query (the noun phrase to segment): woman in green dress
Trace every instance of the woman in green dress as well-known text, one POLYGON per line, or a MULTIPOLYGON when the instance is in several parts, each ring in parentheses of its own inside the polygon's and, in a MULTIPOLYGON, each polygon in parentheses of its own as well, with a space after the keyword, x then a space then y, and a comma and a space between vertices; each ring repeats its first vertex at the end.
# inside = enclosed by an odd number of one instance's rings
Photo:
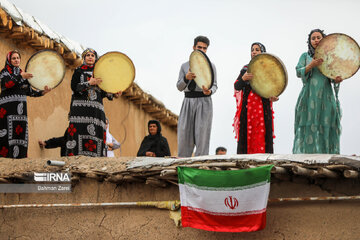
POLYGON ((338 98, 339 85, 342 80, 338 75, 333 81, 322 74, 317 67, 322 64, 323 59, 313 59, 315 50, 322 38, 326 36, 321 29, 316 29, 311 31, 308 37, 308 52, 302 54, 296 68, 297 76, 302 79, 303 87, 301 91, 296 105, 295 114, 295 136, 293 150, 293 154, 304 153, 318 153, 339 154, 340 150, 340 139, 341 127, 340 123, 341 115, 340 104, 338 98))

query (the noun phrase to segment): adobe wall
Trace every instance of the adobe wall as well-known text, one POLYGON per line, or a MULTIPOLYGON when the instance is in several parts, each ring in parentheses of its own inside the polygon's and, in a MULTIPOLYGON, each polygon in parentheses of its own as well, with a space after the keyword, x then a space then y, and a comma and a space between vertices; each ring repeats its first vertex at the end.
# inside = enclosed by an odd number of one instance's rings
MULTIPOLYGON (((27 103, 29 126, 29 143, 28 156, 32 158, 39 157, 56 157, 60 155, 60 149, 52 150, 41 150, 38 145, 38 140, 62 136, 68 124, 67 118, 70 106, 71 94, 70 81, 74 70, 67 67, 65 77, 62 83, 56 88, 48 94, 39 98, 27 97, 27 103)), ((118 141, 122 143, 121 152, 121 156, 136 156, 137 151, 144 136, 148 134, 147 129, 147 124, 148 120, 153 119, 150 115, 142 110, 136 105, 122 97, 110 101, 104 99, 105 112, 110 121, 110 132, 118 141)), ((28 59, 37 51, 29 47, 16 45, 12 40, 6 38, 0 34, 0 70, 5 65, 6 55, 10 51, 14 49, 19 50, 22 56, 21 67, 24 71, 28 59)), ((162 124, 162 133, 168 140, 171 152, 173 156, 177 155, 177 134, 175 129, 162 124)), ((120 151, 116 150, 115 155, 120 157, 120 151)))
MULTIPOLYGON (((220 239, 341 239, 358 239, 360 228, 358 217, 360 213, 359 201, 325 201, 321 202, 277 203, 269 204, 267 212, 267 226, 263 231, 250 233, 219 233, 187 228, 178 228, 169 217, 169 211, 149 208, 111 207, 76 208, 6 209, 0 209, 0 239, 123 239, 197 239, 201 240, 220 239)), ((143 183, 130 183, 118 185, 107 182, 98 182, 92 179, 82 178, 70 194, 0 194, 0 204, 54 203, 120 202, 137 201, 158 201, 179 199, 178 187, 174 185, 166 188, 152 187, 143 183)), ((326 179, 315 182, 299 177, 289 181, 279 181, 272 179, 270 198, 283 197, 303 197, 316 196, 359 195, 360 187, 358 180, 334 180, 326 179)))

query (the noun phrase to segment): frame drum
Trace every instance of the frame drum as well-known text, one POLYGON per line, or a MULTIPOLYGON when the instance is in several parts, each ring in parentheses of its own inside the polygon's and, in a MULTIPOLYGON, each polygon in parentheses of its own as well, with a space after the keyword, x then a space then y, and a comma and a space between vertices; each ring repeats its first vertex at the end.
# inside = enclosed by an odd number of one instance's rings
POLYGON ((196 78, 193 80, 196 82, 197 86, 201 88, 202 90, 202 86, 205 86, 208 90, 212 87, 214 79, 214 76, 212 66, 210 61, 206 54, 201 51, 197 50, 195 50, 191 53, 190 58, 190 71, 196 75, 196 78))
POLYGON ((253 78, 249 81, 252 88, 257 94, 264 98, 277 97, 284 91, 287 85, 288 78, 287 73, 285 66, 279 58, 271 54, 267 53, 262 53, 252 58, 249 64, 248 72, 253 74, 253 78))
POLYGON ((52 50, 41 50, 31 56, 26 65, 25 71, 33 74, 33 77, 28 80, 31 86, 39 90, 44 90, 44 87, 47 86, 52 89, 58 86, 62 81, 65 75, 65 66, 64 61, 61 55, 56 52, 52 50))
POLYGON ((94 70, 94 77, 103 79, 99 86, 100 88, 106 92, 112 93, 116 93, 120 91, 125 91, 131 85, 135 78, 135 67, 133 63, 130 58, 126 55, 120 52, 108 52, 99 58, 95 65, 94 70))
POLYGON ((321 40, 319 44, 315 50, 314 58, 318 59, 322 58, 324 61, 318 68, 322 74, 329 78, 334 79, 339 76, 343 79, 349 78, 355 74, 358 70, 360 66, 360 50, 359 46, 354 39, 344 34, 340 33, 334 33, 328 35, 321 40))

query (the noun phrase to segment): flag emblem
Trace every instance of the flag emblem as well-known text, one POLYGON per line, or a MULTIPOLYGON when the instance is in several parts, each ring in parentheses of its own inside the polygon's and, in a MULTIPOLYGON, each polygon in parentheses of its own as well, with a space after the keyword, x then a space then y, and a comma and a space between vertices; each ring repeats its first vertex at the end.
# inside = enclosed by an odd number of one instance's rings
POLYGON ((234 208, 238 207, 238 201, 237 199, 232 197, 233 196, 231 196, 227 197, 224 201, 225 205, 226 206, 231 209, 236 209, 234 208))

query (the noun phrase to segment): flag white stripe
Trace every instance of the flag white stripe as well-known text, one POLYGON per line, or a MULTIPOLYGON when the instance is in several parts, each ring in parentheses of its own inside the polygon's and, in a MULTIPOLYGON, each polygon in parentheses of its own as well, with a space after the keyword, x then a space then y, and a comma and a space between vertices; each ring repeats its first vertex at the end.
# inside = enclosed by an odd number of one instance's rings
POLYGON ((249 189, 245 189, 233 191, 215 191, 199 189, 195 187, 187 186, 189 185, 179 184, 180 195, 181 205, 184 207, 190 207, 196 209, 202 209, 203 211, 217 213, 239 213, 251 211, 260 211, 266 208, 270 187, 270 183, 255 187, 249 189), (233 200, 232 204, 228 201, 228 207, 225 203, 225 199, 231 196, 233 200), (236 206, 233 210, 229 207, 229 205, 236 206), (237 207, 236 205, 234 199, 236 199, 238 203, 237 207))
POLYGON ((260 182, 253 184, 243 186, 229 187, 216 187, 200 186, 186 182, 183 184, 190 187, 194 187, 198 189, 204 190, 217 191, 234 191, 246 189, 253 188, 259 186, 264 185, 268 183, 268 181, 262 181, 264 182, 260 182))

